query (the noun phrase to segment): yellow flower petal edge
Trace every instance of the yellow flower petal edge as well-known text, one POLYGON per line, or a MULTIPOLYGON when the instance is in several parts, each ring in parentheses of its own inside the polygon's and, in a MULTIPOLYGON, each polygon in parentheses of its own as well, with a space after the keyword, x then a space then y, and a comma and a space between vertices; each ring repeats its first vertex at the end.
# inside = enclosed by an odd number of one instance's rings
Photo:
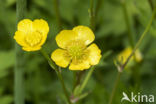
POLYGON ((78 64, 76 64, 73 62, 72 61, 69 67, 70 70, 84 70, 90 68, 91 65, 90 64, 88 60, 84 60, 84 61, 78 64))
POLYGON ((83 39, 84 40, 86 45, 87 45, 93 42, 95 38, 93 31, 88 27, 84 26, 76 26, 78 27, 74 27, 73 30, 74 31, 78 34, 78 38, 81 39, 83 39))
POLYGON ((69 44, 69 41, 74 40, 76 39, 77 35, 74 31, 70 30, 62 30, 56 37, 56 39, 57 45, 61 48, 65 49, 67 45, 68 42, 69 44))
POLYGON ((69 41, 76 40, 80 40, 84 41, 85 46, 86 45, 90 45, 89 44, 94 41, 95 37, 94 34, 90 28, 85 26, 77 26, 75 27, 71 30, 62 30, 56 37, 56 42, 59 47, 65 49, 67 45, 69 42, 69 41))
POLYGON ((141 62, 143 60, 143 56, 140 51, 141 50, 136 50, 135 54, 135 58, 137 62, 141 62))
POLYGON ((42 46, 45 42, 46 41, 49 30, 49 28, 48 24, 45 20, 41 19, 36 19, 33 21, 32 21, 29 19, 24 19, 20 21, 17 26, 17 31, 15 33, 14 38, 19 45, 21 45, 23 50, 28 51, 35 51, 40 50, 42 46))
POLYGON ((88 48, 89 52, 90 52, 89 56, 89 60, 91 65, 95 65, 99 63, 100 59, 102 56, 101 55, 101 51, 96 44, 92 43, 94 44, 91 44, 88 48))
POLYGON ((33 24, 32 26, 33 22, 29 19, 24 19, 20 21, 19 22, 17 26, 17 30, 22 32, 27 33, 29 31, 33 31, 33 24))
MULTIPOLYGON (((132 52, 133 51, 131 47, 129 47, 125 48, 121 53, 119 53, 118 57, 118 61, 124 63, 125 63, 125 62, 129 56, 132 52)), ((133 56, 130 60, 130 62, 134 60, 134 59, 138 62, 140 62, 142 60, 142 56, 141 52, 137 49, 135 53, 135 58, 133 54, 133 56)))
POLYGON ((34 48, 28 47, 29 48, 26 47, 21 48, 26 51, 36 51, 41 49, 41 47, 32 47, 34 48))
POLYGON ((89 46, 88 46, 95 38, 94 34, 90 28, 85 26, 78 26, 70 30, 62 30, 56 37, 56 42, 59 47, 63 49, 57 49, 53 52, 52 53, 51 58, 57 65, 62 67, 65 68, 66 68, 68 65, 70 70, 83 70, 88 69, 93 65, 97 65, 99 62, 101 58, 101 51, 95 43, 94 45, 94 43, 89 46))
POLYGON ((28 45, 23 41, 25 37, 25 33, 20 31, 16 31, 14 37, 14 38, 18 44, 19 44, 24 47, 28 45))
POLYGON ((66 67, 68 66, 70 62, 70 58, 65 57, 66 51, 62 49, 56 49, 51 55, 52 60, 54 60, 57 65, 65 68, 66 67))

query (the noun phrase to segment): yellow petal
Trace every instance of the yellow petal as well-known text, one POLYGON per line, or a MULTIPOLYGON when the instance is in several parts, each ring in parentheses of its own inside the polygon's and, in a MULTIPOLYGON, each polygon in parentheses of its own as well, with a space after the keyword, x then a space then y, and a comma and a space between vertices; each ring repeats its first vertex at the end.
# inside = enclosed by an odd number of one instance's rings
POLYGON ((92 44, 87 48, 89 51, 89 61, 91 65, 95 65, 98 64, 101 58, 101 51, 96 44, 92 43, 94 44, 92 44))
POLYGON ((46 41, 47 35, 49 31, 49 27, 47 23, 47 22, 42 19, 37 19, 32 22, 30 19, 25 19, 21 20, 18 24, 18 30, 15 34, 14 38, 17 42, 19 44, 24 47, 22 49, 26 51, 33 51, 40 50, 41 47, 44 43, 46 41))
POLYGON ((47 35, 43 35, 42 38, 41 42, 37 45, 39 46, 42 46, 45 42, 47 38, 47 35))
POLYGON ((33 21, 33 27, 34 31, 40 32, 42 34, 47 36, 48 31, 49 33, 49 28, 48 24, 45 20, 41 19, 37 19, 33 21))
POLYGON ((41 49, 41 47, 23 47, 21 48, 25 51, 36 51, 41 49))
POLYGON ((51 59, 59 66, 63 67, 64 68, 68 66, 70 61, 70 58, 66 57, 65 56, 66 52, 65 54, 66 51, 62 49, 56 49, 51 55, 51 59))
POLYGON ((40 46, 44 44, 47 38, 48 32, 49 32, 49 28, 48 24, 45 20, 41 19, 37 19, 33 21, 33 26, 34 30, 40 33, 41 35, 42 33, 42 39, 40 43, 40 44, 37 45, 40 46))
POLYGON ((18 24, 18 30, 24 32, 26 34, 33 31, 33 22, 29 19, 25 19, 21 20, 18 24))
MULTIPOLYGON (((126 63, 125 62, 131 53, 132 52, 132 48, 129 47, 125 49, 118 55, 118 61, 122 63, 126 63)), ((131 57, 130 61, 132 61, 133 57, 131 57)))
POLYGON ((27 44, 26 44, 24 39, 25 37, 25 33, 21 31, 16 31, 14 37, 14 38, 19 45, 23 46, 27 46, 27 44))
MULTIPOLYGON (((125 62, 132 52, 134 50, 130 47, 126 48, 118 55, 118 61, 123 62, 121 63, 125 63, 125 62)), ((135 52, 135 55, 132 56, 130 60, 130 62, 131 62, 135 60, 138 62, 140 62, 142 59, 142 55, 140 51, 139 50, 138 48, 135 52)))
POLYGON ((94 41, 95 37, 94 34, 90 28, 85 26, 78 26, 74 28, 73 27, 73 31, 75 31, 78 35, 78 37, 76 38, 84 40, 86 45, 87 45, 94 41))
POLYGON ((75 40, 77 37, 77 35, 74 31, 70 30, 62 30, 56 37, 56 41, 58 46, 65 49, 66 48, 68 43, 72 40, 75 40))
POLYGON ((25 42, 28 44, 29 44, 30 47, 34 47, 38 45, 39 45, 42 39, 42 34, 41 34, 38 32, 32 32, 31 34, 27 34, 25 38, 25 42))
POLYGON ((135 54, 135 58, 137 62, 138 62, 142 61, 143 57, 140 51, 138 50, 136 50, 135 54))
POLYGON ((83 70, 91 68, 90 67, 89 61, 87 60, 82 61, 84 62, 78 63, 76 64, 72 61, 69 67, 70 70, 83 70))

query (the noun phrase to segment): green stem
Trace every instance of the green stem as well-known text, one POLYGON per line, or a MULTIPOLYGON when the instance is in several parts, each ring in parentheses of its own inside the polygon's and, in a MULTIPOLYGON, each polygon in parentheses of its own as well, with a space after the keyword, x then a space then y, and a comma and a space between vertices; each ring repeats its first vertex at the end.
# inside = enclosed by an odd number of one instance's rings
POLYGON ((121 67, 121 71, 122 71, 129 61, 132 56, 133 56, 135 52, 138 48, 146 35, 150 28, 155 17, 156 9, 156 7, 153 12, 152 16, 150 20, 143 33, 136 44, 132 52, 125 62, 121 67))
MULTIPOLYGON (((23 52, 19 46, 15 43, 15 49, 16 53, 15 62, 14 77, 14 103, 17 104, 24 104, 24 66, 25 64, 23 56, 24 56, 23 52)), ((24 19, 24 18, 26 11, 26 0, 17 0, 16 6, 17 12, 16 10, 17 14, 17 24, 20 20, 24 19)))
POLYGON ((62 87, 64 91, 64 93, 66 97, 69 104, 72 104, 70 100, 70 97, 69 96, 66 88, 65 85, 63 78, 59 70, 56 71, 56 72, 59 79, 62 85, 62 87))
MULTIPOLYGON (((122 71, 123 71, 123 70, 129 61, 130 59, 133 55, 137 49, 140 45, 145 36, 149 30, 151 26, 155 16, 156 11, 156 7, 153 12, 152 16, 150 20, 143 33, 139 39, 132 52, 128 58, 127 59, 125 63, 121 66, 120 65, 120 69, 118 70, 122 71)), ((118 72, 118 73, 115 83, 112 93, 110 99, 109 104, 112 104, 113 99, 116 91, 116 89, 118 85, 121 74, 121 72, 118 72)))
POLYGON ((59 69, 58 68, 55 64, 51 59, 47 53, 42 49, 40 51, 45 58, 48 62, 52 69, 53 68, 55 70, 59 69))
POLYGON ((115 84, 112 91, 109 102, 108 104, 112 104, 113 100, 117 87, 120 80, 121 72, 118 72, 116 79, 115 84))
POLYGON ((58 0, 54 0, 54 7, 57 21, 59 28, 60 31, 62 29, 62 25, 60 16, 59 7, 59 1, 58 0))
POLYGON ((95 66, 93 66, 89 71, 82 84, 80 87, 79 92, 79 94, 81 94, 87 83, 93 72, 95 68, 95 66))
POLYGON ((90 7, 89 11, 90 19, 90 26, 93 31, 95 30, 95 15, 93 7, 94 7, 94 0, 90 0, 90 7))
MULTIPOLYGON (((125 20, 127 27, 128 33, 129 43, 133 50, 134 46, 133 32, 133 31, 131 26, 129 17, 127 7, 125 0, 123 0, 122 5, 124 14, 125 20)), ((140 78, 140 74, 139 76, 140 72, 139 74, 139 69, 135 70, 132 70, 132 76, 131 77, 133 78, 133 82, 136 83, 133 85, 137 84, 138 84, 137 90, 138 88, 139 90, 139 86, 140 80, 139 81, 140 78)), ((136 62, 136 57, 134 53, 135 60, 136 62)))
POLYGON ((84 72, 85 71, 77 71, 76 74, 75 83, 74 87, 73 92, 74 90, 75 89, 77 85, 79 85, 83 76, 84 72))
POLYGON ((73 71, 73 87, 72 91, 74 91, 75 87, 76 87, 77 81, 76 82, 77 78, 77 72, 75 71, 73 71))
POLYGON ((97 0, 97 3, 95 11, 95 18, 96 18, 102 5, 104 0, 97 0))
POLYGON ((148 1, 150 5, 152 10, 154 9, 154 2, 152 0, 148 0, 148 1))
POLYGON ((54 69, 60 81, 65 95, 69 104, 72 104, 70 100, 70 98, 68 94, 67 89, 65 86, 65 84, 62 76, 60 70, 59 72, 59 67, 55 65, 55 64, 50 58, 48 54, 42 49, 40 50, 42 54, 46 59, 51 67, 52 68, 54 69))
POLYGON ((134 41, 133 36, 133 32, 130 22, 129 18, 126 4, 124 0, 123 0, 122 4, 124 15, 124 17, 126 24, 128 32, 128 34, 129 42, 132 47, 133 49, 134 47, 134 41))

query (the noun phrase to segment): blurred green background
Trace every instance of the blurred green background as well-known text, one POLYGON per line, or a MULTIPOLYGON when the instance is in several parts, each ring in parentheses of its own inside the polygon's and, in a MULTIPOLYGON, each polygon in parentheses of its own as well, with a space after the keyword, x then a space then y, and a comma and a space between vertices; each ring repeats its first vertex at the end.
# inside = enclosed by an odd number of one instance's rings
MULTIPOLYGON (((130 46, 128 35, 128 30, 126 24, 126 20, 124 12, 124 5, 126 5, 128 16, 128 18, 134 41, 135 44, 144 30, 151 17, 155 1, 156 0, 126 0, 125 4, 123 4, 123 0, 94 0, 95 26, 95 31, 94 31, 96 38, 94 42, 99 46, 102 51, 102 53, 105 57, 102 58, 100 63, 97 67, 87 85, 85 91, 90 91, 89 95, 79 103, 82 104, 107 104, 116 78, 117 73, 117 69, 114 64, 114 60, 119 53, 126 47, 130 46)), ((54 71, 50 67, 42 55, 38 52, 24 52, 24 56, 22 61, 25 60, 25 96, 25 100, 26 104, 65 104, 65 98, 59 81, 54 71)), ((122 93, 123 91, 129 94, 133 91, 137 94, 139 92, 142 94, 151 94, 156 95, 156 20, 155 20, 150 30, 140 46, 140 50, 143 56, 143 59, 140 63, 136 63, 132 66, 127 68, 123 73, 112 104, 121 104, 122 93)), ((16 0, 0 0, 0 104, 13 104, 13 100, 14 74, 15 52, 14 47, 15 41, 13 38, 14 33, 16 30, 16 0)), ((48 22, 50 27, 50 31, 46 42, 43 47, 50 55, 52 51, 56 49, 57 47, 55 40, 55 37, 59 31, 59 27, 54 4, 54 0, 27 0, 27 13, 25 17, 33 20, 37 18, 43 18, 48 22)), ((83 25, 90 26, 90 0, 59 0, 59 10, 60 14, 61 26, 64 29, 71 29, 75 26, 79 25, 83 25)), ((73 73, 67 69, 62 69, 62 73, 67 87, 70 93, 72 90, 72 85, 73 73)), ((129 104, 126 101, 122 104, 129 104)), ((148 103, 141 103, 144 104, 150 104, 148 103)))

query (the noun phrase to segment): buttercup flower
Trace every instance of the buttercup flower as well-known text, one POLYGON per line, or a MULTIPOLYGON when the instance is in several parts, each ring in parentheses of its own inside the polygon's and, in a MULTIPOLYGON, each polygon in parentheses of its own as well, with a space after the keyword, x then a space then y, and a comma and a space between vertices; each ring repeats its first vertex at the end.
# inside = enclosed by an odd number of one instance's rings
MULTIPOLYGON (((131 47, 129 47, 125 49, 118 55, 118 61, 124 63, 125 63, 125 62, 129 56, 132 52, 133 51, 131 47)), ((136 50, 135 55, 136 56, 133 55, 130 60, 131 63, 133 60, 137 60, 135 61, 140 62, 142 59, 142 55, 140 51, 138 50, 136 50)))
POLYGON ((91 29, 85 26, 78 26, 70 30, 62 30, 56 37, 56 41, 57 45, 61 48, 55 50, 51 55, 52 60, 59 66, 63 67, 64 68, 68 66, 69 64, 69 69, 72 70, 82 70, 90 68, 91 65, 95 65, 99 63, 101 56, 101 51, 96 44, 90 44, 94 41, 95 37, 94 34, 91 29))
POLYGON ((40 50, 41 46, 45 43, 47 37, 48 31, 49 33, 49 28, 48 24, 45 20, 41 19, 37 19, 33 21, 32 21, 29 19, 25 19, 23 20, 22 20, 18 23, 17 30, 15 33, 14 38, 19 45, 21 45, 23 50, 28 51, 35 51, 40 50))

